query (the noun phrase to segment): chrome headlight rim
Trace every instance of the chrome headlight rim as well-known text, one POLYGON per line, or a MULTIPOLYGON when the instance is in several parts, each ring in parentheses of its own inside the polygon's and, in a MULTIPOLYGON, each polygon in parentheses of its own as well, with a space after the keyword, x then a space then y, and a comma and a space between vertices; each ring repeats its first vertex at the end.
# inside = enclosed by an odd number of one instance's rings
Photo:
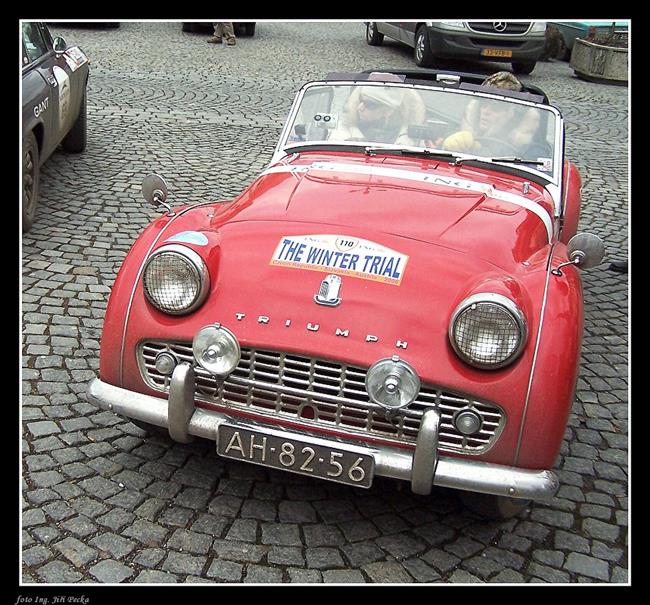
POLYGON ((157 249, 149 256, 144 265, 142 274, 143 290, 147 301, 158 310, 169 315, 179 316, 188 314, 199 308, 205 301, 209 292, 210 286, 210 276, 206 265, 202 257, 192 249, 177 244, 164 245, 157 249), (199 283, 198 291, 190 304, 182 309, 171 309, 159 304, 157 300, 150 294, 146 285, 146 279, 147 271, 150 265, 156 258, 163 254, 172 254, 180 257, 185 261, 187 261, 191 271, 197 279, 199 283))
POLYGON ((452 347, 460 359, 472 367, 485 370, 500 369, 513 363, 522 353, 528 338, 528 331, 527 324, 524 314, 516 303, 508 297, 496 293, 480 292, 466 298, 457 306, 452 315, 449 326, 448 335, 452 347), (459 347, 455 337, 455 331, 456 323, 463 312, 473 305, 480 303, 487 303, 500 306, 506 310, 515 321, 519 329, 520 336, 518 344, 508 356, 499 362, 482 362, 469 356, 459 347))

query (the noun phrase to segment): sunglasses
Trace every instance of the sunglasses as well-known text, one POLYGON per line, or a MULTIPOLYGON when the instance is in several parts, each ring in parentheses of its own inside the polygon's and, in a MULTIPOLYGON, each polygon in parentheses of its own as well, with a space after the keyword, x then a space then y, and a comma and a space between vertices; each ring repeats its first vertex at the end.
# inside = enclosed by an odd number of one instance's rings
POLYGON ((384 108, 387 106, 380 102, 373 100, 361 95, 360 100, 369 111, 373 111, 380 108, 384 108))

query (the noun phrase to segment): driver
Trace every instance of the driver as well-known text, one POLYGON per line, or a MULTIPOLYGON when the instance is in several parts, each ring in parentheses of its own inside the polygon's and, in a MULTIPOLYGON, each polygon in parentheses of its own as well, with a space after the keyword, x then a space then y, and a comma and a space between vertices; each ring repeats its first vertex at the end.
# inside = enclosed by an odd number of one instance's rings
MULTIPOLYGON (((526 110, 523 114, 519 107, 511 103, 490 99, 473 99, 468 104, 461 125, 461 130, 447 137, 442 143, 442 148, 450 151, 483 153, 509 153, 513 152, 522 153, 532 142, 539 125, 539 113, 533 110, 526 110), (498 142, 504 143, 501 147, 498 142)), ((524 89, 520 81, 509 72, 499 72, 484 80, 482 86, 518 91, 524 89)))
POLYGON ((346 102, 341 120, 337 129, 331 133, 330 139, 339 140, 355 140, 368 142, 413 145, 418 143, 408 136, 408 124, 419 124, 425 120, 425 109, 424 104, 417 92, 396 87, 368 86, 361 86, 354 89, 346 102))

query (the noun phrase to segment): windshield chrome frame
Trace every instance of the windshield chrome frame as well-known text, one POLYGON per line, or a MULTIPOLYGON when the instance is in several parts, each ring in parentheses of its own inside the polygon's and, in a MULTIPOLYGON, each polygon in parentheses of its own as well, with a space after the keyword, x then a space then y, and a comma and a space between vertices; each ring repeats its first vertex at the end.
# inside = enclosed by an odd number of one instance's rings
MULTIPOLYGON (((362 150, 369 145, 375 148, 385 147, 387 149, 404 148, 436 152, 431 148, 384 144, 373 142, 359 142, 349 143, 323 140, 286 144, 304 96, 310 88, 321 86, 374 86, 407 88, 417 90, 431 91, 432 87, 420 84, 361 80, 327 80, 309 82, 303 85, 296 95, 276 146, 269 166, 273 165, 286 156, 294 153, 292 148, 325 145, 344 147, 357 146, 362 150)), ((462 159, 476 158, 496 166, 514 166, 518 169, 535 175, 547 181, 546 188, 554 202, 554 218, 561 216, 563 211, 562 205, 564 146, 563 142, 564 120, 560 111, 554 106, 509 97, 506 102, 532 107, 552 113, 556 119, 554 148, 557 152, 553 159, 553 176, 521 164, 513 164, 498 162, 491 163, 488 157, 458 152, 452 152, 462 159)), ((504 100, 503 96, 497 93, 441 87, 434 90, 441 93, 504 100)))

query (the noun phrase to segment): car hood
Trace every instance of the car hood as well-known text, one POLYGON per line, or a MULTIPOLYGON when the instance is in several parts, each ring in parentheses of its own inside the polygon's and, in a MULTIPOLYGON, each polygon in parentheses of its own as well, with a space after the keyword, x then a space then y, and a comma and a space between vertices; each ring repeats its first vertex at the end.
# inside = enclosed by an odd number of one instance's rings
POLYGON ((543 188, 524 184, 525 179, 466 167, 452 167, 445 163, 388 157, 361 158, 350 155, 306 155, 299 158, 270 167, 239 197, 228 213, 229 221, 264 222, 273 221, 305 223, 305 233, 350 233, 360 229, 374 233, 373 240, 389 235, 397 238, 414 240, 456 250, 508 270, 525 260, 549 243, 551 232, 548 195, 543 188))

